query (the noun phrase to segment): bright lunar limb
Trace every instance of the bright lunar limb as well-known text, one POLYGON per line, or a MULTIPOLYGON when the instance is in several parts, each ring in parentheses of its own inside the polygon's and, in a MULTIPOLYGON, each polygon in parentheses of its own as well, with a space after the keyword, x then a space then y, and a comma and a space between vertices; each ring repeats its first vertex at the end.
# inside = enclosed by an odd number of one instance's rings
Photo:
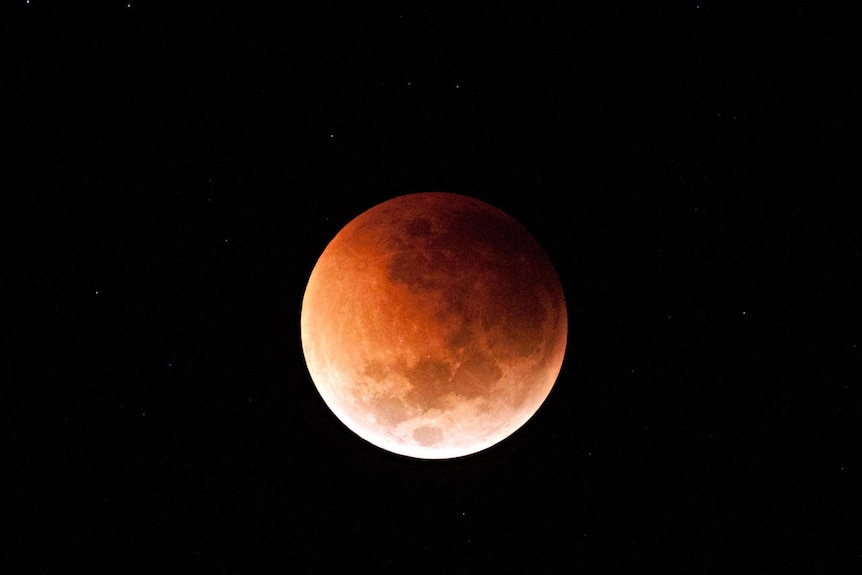
POLYGON ((373 207, 347 224, 327 246, 311 273, 302 302, 301 339, 308 370, 321 397, 339 420, 362 438, 385 450, 415 458, 440 459, 459 457, 483 450, 505 439, 532 417, 551 391, 561 368, 567 339, 567 311, 560 280, 546 254, 525 228, 505 213, 479 200, 456 194, 432 192, 400 196, 373 207))

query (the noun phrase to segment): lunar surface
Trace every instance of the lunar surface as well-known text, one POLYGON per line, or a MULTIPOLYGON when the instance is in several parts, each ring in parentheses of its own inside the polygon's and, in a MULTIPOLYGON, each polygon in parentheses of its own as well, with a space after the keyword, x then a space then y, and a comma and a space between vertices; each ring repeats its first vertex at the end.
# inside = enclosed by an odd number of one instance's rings
POLYGON ((385 450, 415 458, 444 459, 476 453, 505 439, 532 417, 549 394, 561 369, 567 339, 567 312, 559 278, 544 251, 524 227, 502 211, 473 198, 449 193, 420 193, 397 197, 371 208, 347 224, 327 246, 310 275, 302 303, 301 332, 303 350, 310 375, 323 400, 341 422, 362 438, 385 450))

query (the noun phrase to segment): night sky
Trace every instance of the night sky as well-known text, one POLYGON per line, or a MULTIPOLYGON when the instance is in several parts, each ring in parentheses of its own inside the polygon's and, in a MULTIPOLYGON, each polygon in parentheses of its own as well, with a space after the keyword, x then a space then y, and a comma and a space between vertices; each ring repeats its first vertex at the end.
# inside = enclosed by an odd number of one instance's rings
POLYGON ((469 8, 419 3, 233 3, 233 7, 9 0, 0 12, 0 217, 6 341, 1 389, 0 569, 5 573, 257 573, 394 572, 831 573, 862 560, 859 442, 851 442, 851 424, 858 424, 862 350, 860 210, 849 200, 859 163, 859 22, 847 13, 815 3, 751 3, 739 10, 708 2, 643 3, 636 9, 609 2, 478 3, 469 8), (547 251, 561 278, 569 310, 568 350, 556 387, 532 421, 503 443, 473 456, 449 461, 418 461, 381 451, 349 432, 322 403, 305 368, 299 337, 300 303, 307 278, 325 245, 352 217, 390 197, 424 190, 468 194, 503 209, 527 227, 547 251))

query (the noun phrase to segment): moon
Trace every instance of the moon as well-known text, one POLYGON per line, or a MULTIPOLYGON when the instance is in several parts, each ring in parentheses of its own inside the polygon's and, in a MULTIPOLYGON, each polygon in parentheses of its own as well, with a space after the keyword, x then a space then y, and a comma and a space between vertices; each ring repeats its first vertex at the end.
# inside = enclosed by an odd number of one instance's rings
POLYGON ((323 401, 346 427, 375 446, 397 454, 424 459, 448 459, 472 454, 497 444, 525 424, 547 398, 559 374, 567 345, 567 311, 560 279, 543 249, 525 228, 506 213, 477 199, 452 193, 426 192, 395 197, 367 210, 348 223, 328 244, 311 272, 303 298, 300 323, 302 347, 308 371, 323 401))

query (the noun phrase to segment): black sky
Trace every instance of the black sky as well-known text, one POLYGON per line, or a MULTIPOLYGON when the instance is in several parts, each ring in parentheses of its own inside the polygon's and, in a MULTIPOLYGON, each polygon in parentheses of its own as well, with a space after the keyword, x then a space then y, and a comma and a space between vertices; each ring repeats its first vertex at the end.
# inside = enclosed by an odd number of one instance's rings
POLYGON ((91 572, 331 572, 336 565, 401 572, 555 572, 830 573, 859 560, 859 449, 849 439, 860 408, 851 399, 861 377, 859 210, 850 200, 858 157, 858 21, 819 3, 752 3, 740 10, 709 2, 673 2, 662 6, 533 2, 505 8, 489 2, 455 8, 398 1, 369 7, 322 2, 232 7, 22 0, 5 4, 0 21, 0 133, 4 284, 11 287, 0 413, 4 462, 1 515, 7 528, 0 563, 8 573, 91 572), (447 191, 473 195, 506 211, 532 231, 557 266, 569 304, 569 346, 560 379, 543 408, 519 433, 484 453, 449 462, 422 462, 384 453, 351 434, 321 402, 305 369, 299 339, 299 306, 308 274, 329 239, 354 216, 391 196, 420 191, 447 191))

